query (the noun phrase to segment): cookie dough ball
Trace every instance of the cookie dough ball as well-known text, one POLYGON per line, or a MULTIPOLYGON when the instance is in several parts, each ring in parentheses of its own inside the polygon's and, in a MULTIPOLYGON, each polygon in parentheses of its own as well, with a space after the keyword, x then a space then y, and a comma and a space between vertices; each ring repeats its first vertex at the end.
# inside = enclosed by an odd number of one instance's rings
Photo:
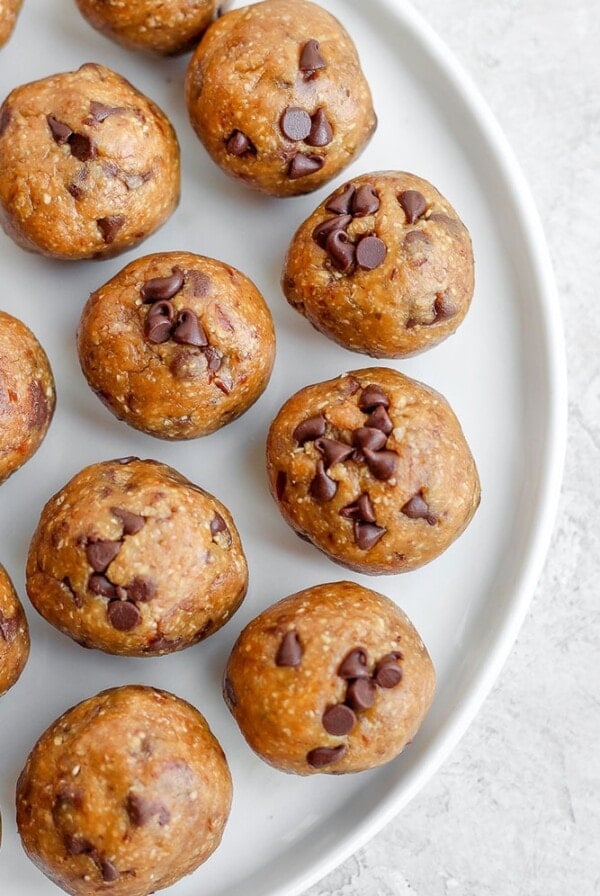
POLYGON ((79 356, 82 369, 92 389, 118 418, 149 434, 164 439, 187 439, 206 435, 241 415, 260 397, 268 382, 274 361, 275 337, 271 314, 255 285, 237 270, 221 262, 181 251, 148 256, 134 261, 91 296, 84 309, 78 333, 79 356))
POLYGON ((247 591, 247 566, 238 533, 230 513, 218 500, 164 464, 127 458, 93 465, 80 472, 46 504, 30 546, 27 567, 27 591, 34 606, 47 621, 85 647, 96 648, 112 654, 135 656, 159 655, 181 650, 207 637, 222 626, 238 608, 247 591))
POLYGON ((7 692, 17 681, 28 659, 30 647, 29 631, 26 616, 10 579, 4 567, 0 564, 0 696, 7 692))
POLYGON ((34 335, 21 321, 0 310, 0 484, 36 453, 45 436, 52 418, 55 406, 55 387, 52 373, 47 356, 34 335))
POLYGON ((469 233, 448 201, 428 182, 409 173, 389 171, 362 175, 338 188, 298 229, 288 251, 281 284, 288 301, 318 330, 348 349, 377 357, 395 358, 415 354, 440 342, 455 331, 468 312, 474 288, 474 263, 469 233))
POLYGON ((445 399, 433 389, 385 367, 354 371, 338 378, 304 388, 286 402, 271 425, 267 446, 267 467, 271 491, 285 520, 300 534, 340 564, 366 574, 399 573, 419 567, 441 554, 464 530, 479 505, 480 489, 476 466, 459 423, 445 399))
POLYGON ((9 40, 15 26, 18 14, 22 5, 22 0, 0 0, 0 48, 9 40))
POLYGON ((241 633, 228 660, 223 695, 249 745, 263 760, 284 771, 299 774, 358 772, 384 764, 397 756, 416 734, 433 699, 436 673, 419 635, 405 614, 389 598, 356 584, 343 581, 309 588, 282 600, 259 615, 241 633))
POLYGON ((245 182, 249 186, 275 196, 288 196, 311 192, 332 179, 360 154, 377 126, 369 88, 362 71, 355 46, 344 28, 329 12, 306 0, 265 0, 261 3, 227 13, 210 28, 190 61, 186 82, 187 104, 192 125, 212 158, 226 173, 245 182))
POLYGON ((74 72, 58 74, 14 89, 0 107, 0 217, 5 230, 21 247, 65 260, 111 257, 140 243, 170 217, 178 202, 180 175, 179 148, 174 130, 162 111, 121 76, 100 65, 89 63, 74 72))
POLYGON ((125 3, 117 0, 76 0, 79 10, 94 28, 127 47, 155 52, 164 55, 171 55, 181 53, 195 46, 210 23, 219 5, 218 0, 132 0, 125 3))
POLYGON ((107 892, 119 896, 143 896, 170 885, 196 869, 218 847, 231 805, 232 783, 225 755, 203 716, 188 703, 167 692, 144 686, 126 686, 105 691, 68 710, 44 732, 34 747, 17 782, 17 823, 26 854, 46 876, 68 893, 83 896, 107 892))

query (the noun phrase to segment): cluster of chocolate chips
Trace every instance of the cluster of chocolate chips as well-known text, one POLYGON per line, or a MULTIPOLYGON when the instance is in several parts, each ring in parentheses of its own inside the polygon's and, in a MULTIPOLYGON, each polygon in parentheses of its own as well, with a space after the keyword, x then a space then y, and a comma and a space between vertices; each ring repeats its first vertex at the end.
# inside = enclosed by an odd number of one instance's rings
POLYGON ((379 210, 380 200, 375 187, 369 184, 363 184, 357 188, 350 183, 339 195, 333 197, 325 206, 326 210, 333 213, 333 217, 327 219, 315 228, 312 235, 317 244, 327 252, 331 264, 340 272, 346 274, 356 267, 365 270, 373 270, 383 262, 387 254, 387 248, 383 240, 373 234, 363 234, 354 244, 346 231, 353 218, 371 216, 379 210))
POLYGON ((3 614, 2 610, 0 610, 0 635, 5 642, 9 643, 14 640, 18 632, 19 627, 17 617, 8 617, 3 614))

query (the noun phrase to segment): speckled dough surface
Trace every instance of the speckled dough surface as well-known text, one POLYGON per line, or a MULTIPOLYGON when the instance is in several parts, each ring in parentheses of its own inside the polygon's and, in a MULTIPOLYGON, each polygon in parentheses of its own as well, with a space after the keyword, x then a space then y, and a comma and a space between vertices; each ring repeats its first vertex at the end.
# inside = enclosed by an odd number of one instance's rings
POLYGON ((403 612, 388 598, 354 583, 343 581, 309 588, 284 599, 263 612, 244 629, 234 647, 227 666, 224 690, 225 699, 249 745, 267 762, 284 771, 300 774, 357 772, 381 765, 396 757, 414 737, 434 697, 435 675, 431 660, 415 628, 403 612))
POLYGON ((166 55, 181 53, 194 46, 210 23, 219 4, 217 0, 129 0, 125 3, 121 0, 76 0, 77 6, 92 26, 123 45, 133 48, 152 51, 166 55))
POLYGON ((17 681, 28 659, 30 646, 29 631, 25 613, 6 570, 0 565, 0 697, 10 689, 17 681))
POLYGON ((67 711, 47 729, 33 748, 17 784, 17 822, 25 851, 38 868, 66 892, 80 896, 109 892, 115 896, 143 896, 170 885, 205 861, 219 844, 231 804, 232 786, 226 758, 202 715, 191 705, 169 693, 148 687, 126 686, 102 692, 67 711))
POLYGON ((43 441, 51 421, 55 406, 55 387, 52 373, 46 354, 34 335, 21 321, 0 310, 0 484, 24 463, 30 459, 43 441))
POLYGON ((386 367, 353 371, 336 379, 306 387, 288 399, 271 425, 267 445, 267 468, 271 491, 285 520, 300 534, 336 561, 356 571, 371 574, 400 573, 423 565, 441 554, 467 526, 479 504, 480 488, 476 466, 459 423, 443 396, 422 384, 386 367))
POLYGON ((148 256, 133 262, 92 295, 84 309, 78 333, 78 347, 81 366, 92 389, 116 416, 148 434, 167 439, 183 439, 206 435, 239 416, 254 403, 266 387, 274 361, 275 335, 270 312, 254 284, 236 269, 219 261, 183 252, 172 252, 148 256))
POLYGON ((230 513, 219 501, 163 463, 127 458, 93 465, 80 472, 46 504, 30 546, 27 567, 27 590, 34 607, 53 625, 84 646, 100 649, 110 653, 134 656, 158 655, 182 649, 209 636, 227 621, 242 601, 247 589, 247 567, 239 536, 230 513))
POLYGON ((311 192, 337 175, 360 153, 377 127, 369 89, 354 44, 342 25, 327 11, 306 0, 269 0, 227 13, 209 28, 189 64, 186 85, 187 103, 192 125, 214 161, 227 173, 253 187, 278 197, 311 192))
POLYGON ((474 263, 469 233, 448 201, 426 180, 404 172, 389 171, 366 174, 347 182, 328 197, 298 229, 287 253, 281 285, 290 304, 306 317, 316 329, 347 348, 376 357, 400 357, 415 354, 442 341, 456 330, 469 309, 474 287, 474 263))
POLYGON ((7 42, 11 35, 15 26, 18 14, 22 5, 22 0, 0 0, 0 48, 7 42))
POLYGON ((22 247, 67 260, 113 256, 141 242, 167 219, 178 203, 180 175, 178 142, 173 127, 159 108, 119 75, 102 66, 90 62, 74 72, 58 74, 18 87, 10 93, 0 109, 0 214, 5 231, 22 247))

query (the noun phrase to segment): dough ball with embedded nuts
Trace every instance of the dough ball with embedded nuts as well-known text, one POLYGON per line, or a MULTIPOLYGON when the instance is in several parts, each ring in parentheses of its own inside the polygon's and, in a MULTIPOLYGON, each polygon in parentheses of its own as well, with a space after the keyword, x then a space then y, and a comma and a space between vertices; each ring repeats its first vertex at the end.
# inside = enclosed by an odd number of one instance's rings
POLYGON ((28 624, 24 611, 11 581, 4 567, 0 564, 0 696, 7 692, 16 682, 21 674, 29 656, 30 644, 28 624))
POLYGON ((225 755, 203 716, 188 703, 167 692, 145 686, 126 686, 104 691, 68 710, 42 734, 29 756, 17 783, 17 822, 24 849, 36 866, 59 887, 75 896, 89 896, 105 891, 125 896, 143 896, 170 885, 196 869, 219 845, 231 805, 232 783, 225 755))
POLYGON ((355 46, 344 28, 329 12, 306 0, 265 0, 261 3, 229 12, 210 27, 189 64, 186 85, 187 104, 192 125, 212 158, 226 173, 263 192, 279 197, 311 192, 332 179, 360 154, 377 126, 370 93, 355 46))
POLYGON ((12 34, 22 4, 22 0, 3 0, 0 4, 0 48, 8 41, 12 34))
POLYGON ((288 301, 319 331, 349 349, 377 357, 395 358, 414 354, 437 344, 455 331, 469 310, 474 287, 474 263, 469 233, 448 201, 427 181, 408 173, 388 171, 362 175, 343 185, 321 203, 312 215, 299 227, 288 250, 281 283, 288 301))
POLYGON ((46 503, 29 549, 27 568, 27 592, 35 608, 46 620, 83 646, 127 656, 154 656, 181 650, 209 636, 227 622, 240 605, 247 590, 247 564, 234 522, 226 506, 168 466, 154 461, 126 458, 88 466, 46 503))
POLYGON ((56 396, 54 380, 48 359, 38 340, 25 324, 0 309, 0 484, 36 453, 45 436, 54 412, 56 396))
POLYGON ((241 415, 259 398, 268 383, 274 360, 276 336, 268 307, 252 281, 226 263, 184 252, 170 252, 143 257, 131 263, 91 296, 82 314, 78 335, 78 348, 81 367, 92 389, 118 418, 151 435, 165 439, 188 439, 208 434, 241 415))
POLYGON ((87 63, 74 72, 58 74, 13 89, 0 108, 0 219, 8 235, 23 248, 66 260, 114 256, 140 243, 166 221, 178 203, 180 184, 179 148, 175 132, 163 112, 124 78, 99 64, 87 63))
POLYGON ((271 491, 285 520, 300 534, 338 563, 364 574, 398 573, 417 568, 441 554, 466 528, 479 504, 480 488, 476 466, 458 420, 444 398, 432 389, 387 367, 352 371, 344 376, 303 388, 285 403, 270 426, 267 445, 267 467, 271 491))
POLYGON ((219 5, 218 0, 133 0, 126 3, 102 0, 76 0, 79 10, 92 26, 107 36, 128 47, 155 52, 164 55, 178 54, 194 47, 210 23, 219 5))
POLYGON ((224 697, 246 740, 262 759, 284 771, 299 774, 358 772, 384 764, 397 756, 415 735, 433 699, 435 680, 433 665, 419 635, 405 614, 389 598, 356 584, 342 581, 308 588, 282 600, 264 611, 243 630, 229 658, 224 685, 224 697))

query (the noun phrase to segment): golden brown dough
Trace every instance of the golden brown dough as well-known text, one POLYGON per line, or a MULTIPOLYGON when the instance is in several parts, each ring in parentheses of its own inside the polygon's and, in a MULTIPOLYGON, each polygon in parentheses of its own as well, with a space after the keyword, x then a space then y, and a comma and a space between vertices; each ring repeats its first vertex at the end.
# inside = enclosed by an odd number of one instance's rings
POLYGON ((162 111, 121 76, 96 63, 87 63, 74 72, 58 74, 13 89, 0 108, 0 220, 8 235, 24 248, 62 259, 101 258, 116 255, 140 243, 166 220, 178 204, 180 175, 179 149, 175 131, 162 111))
POLYGON ((271 425, 267 445, 267 467, 271 491, 285 520, 300 534, 340 564, 366 574, 398 573, 417 568, 438 556, 463 532, 479 505, 480 489, 476 466, 459 423, 445 399, 436 391, 389 368, 368 368, 304 388, 286 401, 271 425))
POLYGON ((232 516, 222 503, 168 466, 154 461, 125 458, 87 466, 46 504, 30 546, 27 567, 27 592, 35 608, 46 620, 82 645, 115 654, 134 656, 160 655, 185 648, 205 638, 224 625, 241 604, 247 589, 247 564, 232 516))
POLYGON ((10 579, 4 567, 0 564, 0 696, 7 692, 16 682, 21 674, 29 656, 30 644, 28 623, 22 606, 10 579))
POLYGON ((23 0, 0 0, 0 48, 8 41, 11 36, 15 26, 18 15, 22 5, 23 0))
POLYGON ((142 686, 126 686, 104 691, 68 710, 45 731, 36 743, 19 778, 17 789, 17 822, 26 854, 47 877, 68 893, 80 896, 109 892, 115 896, 143 896, 170 885, 202 864, 219 845, 231 805, 232 783, 225 755, 202 715, 192 705, 164 691, 142 686))

